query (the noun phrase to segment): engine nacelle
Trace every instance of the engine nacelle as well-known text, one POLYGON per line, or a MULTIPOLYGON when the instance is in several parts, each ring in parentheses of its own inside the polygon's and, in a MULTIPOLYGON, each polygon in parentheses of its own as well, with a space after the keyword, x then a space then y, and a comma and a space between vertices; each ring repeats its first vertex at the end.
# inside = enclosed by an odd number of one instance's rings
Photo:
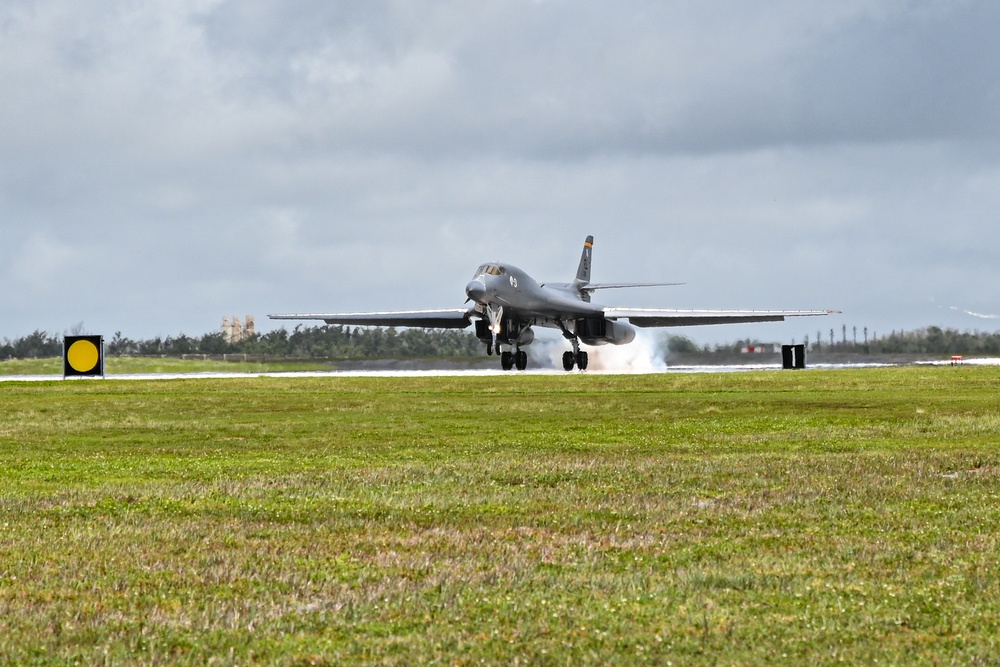
POLYGON ((636 333, 635 329, 627 323, 614 321, 603 318, 584 318, 576 321, 575 332, 583 344, 594 346, 608 344, 621 345, 630 343, 635 339, 636 333))
POLYGON ((535 335, 533 330, 529 326, 525 326, 518 332, 516 336, 508 335, 508 342, 520 346, 528 346, 534 339, 535 335))

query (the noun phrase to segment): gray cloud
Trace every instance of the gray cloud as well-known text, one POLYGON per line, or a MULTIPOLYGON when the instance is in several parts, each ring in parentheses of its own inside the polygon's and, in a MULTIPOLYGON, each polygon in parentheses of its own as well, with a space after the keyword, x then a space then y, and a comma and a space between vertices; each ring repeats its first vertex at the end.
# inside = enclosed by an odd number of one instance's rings
MULTIPOLYGON (((459 303, 466 274, 484 258, 505 258, 548 280, 571 273, 583 235, 598 235, 595 270, 606 280, 685 279, 685 288, 613 296, 640 305, 719 307, 840 307, 849 323, 886 329, 928 325, 983 326, 966 312, 995 313, 1000 299, 995 217, 1000 197, 997 130, 1000 105, 1000 48, 992 34, 1000 9, 984 2, 696 3, 622 2, 299 2, 287 7, 268 2, 44 3, 14 0, 0 9, 0 226, 4 247, 0 269, 0 336, 20 336, 38 327, 60 331, 84 319, 89 328, 140 336, 210 331, 225 314, 296 310, 450 306, 459 303)), ((788 328, 720 329, 719 336, 802 336, 791 324, 788 328)))

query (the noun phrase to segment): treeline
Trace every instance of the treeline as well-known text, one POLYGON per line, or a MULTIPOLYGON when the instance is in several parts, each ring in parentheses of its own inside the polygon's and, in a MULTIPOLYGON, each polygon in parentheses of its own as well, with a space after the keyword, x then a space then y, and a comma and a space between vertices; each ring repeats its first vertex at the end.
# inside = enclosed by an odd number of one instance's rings
MULTIPOLYGON (((349 359, 446 358, 480 356, 483 351, 482 345, 471 332, 448 330, 357 328, 334 326, 306 327, 299 324, 290 332, 283 328, 263 334, 256 334, 237 342, 228 342, 222 333, 210 333, 196 338, 181 334, 174 337, 133 340, 117 332, 104 345, 109 356, 162 356, 242 354, 264 356, 317 359, 349 359)), ((809 350, 815 352, 866 354, 935 354, 1000 355, 1000 332, 969 332, 932 326, 923 329, 895 332, 885 336, 869 338, 867 330, 863 330, 861 341, 855 328, 850 338, 846 326, 838 340, 831 329, 829 337, 804 340, 809 350)), ((4 339, 0 349, 0 360, 57 357, 62 354, 63 337, 37 331, 16 340, 4 339)), ((671 334, 664 338, 665 347, 673 353, 733 354, 750 345, 762 345, 755 341, 740 341, 730 344, 701 347, 684 336, 671 334)))
MULTIPOLYGON (((859 331, 856 326, 849 329, 845 325, 837 335, 831 329, 828 336, 820 337, 819 332, 815 338, 805 337, 804 342, 811 352, 858 354, 923 354, 1000 355, 1000 332, 972 332, 934 326, 910 331, 893 331, 889 335, 871 336, 866 328, 859 331)), ((713 349, 703 348, 700 352, 736 353, 749 346, 762 346, 760 341, 738 341, 732 344, 716 345, 713 349)), ((675 350, 672 336, 670 349, 675 350)), ((696 346, 688 341, 688 348, 696 346)), ((686 347, 680 341, 680 347, 686 347)))
MULTIPOLYGON (((357 328, 334 326, 305 327, 300 325, 290 332, 283 328, 263 334, 255 334, 237 342, 229 342, 222 333, 210 333, 196 338, 181 334, 174 337, 134 340, 116 332, 111 339, 105 339, 105 353, 110 356, 162 356, 242 354, 265 356, 318 359, 419 358, 434 357, 466 357, 482 354, 482 345, 470 332, 445 330, 357 328)), ((0 348, 0 359, 59 357, 62 353, 63 337, 37 331, 14 341, 5 338, 0 348)))
POLYGON ((894 332, 866 345, 874 352, 890 354, 906 353, 989 355, 1000 355, 1000 332, 962 332, 952 329, 943 329, 933 326, 917 332, 894 332))

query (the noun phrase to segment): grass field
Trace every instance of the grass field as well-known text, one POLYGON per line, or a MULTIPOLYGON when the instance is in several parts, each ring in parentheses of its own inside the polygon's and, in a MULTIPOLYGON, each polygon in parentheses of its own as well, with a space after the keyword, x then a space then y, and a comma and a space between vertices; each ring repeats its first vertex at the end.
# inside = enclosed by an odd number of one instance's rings
POLYGON ((0 663, 31 664, 785 664, 996 664, 1000 650, 1000 374, 996 368, 945 367, 694 375, 601 376, 595 375, 422 378, 278 378, 0 383, 0 663))
MULTIPOLYGON (((173 357, 116 357, 108 356, 105 360, 105 372, 109 376, 128 374, 171 373, 241 372, 250 373, 325 370, 331 370, 331 364, 321 361, 276 361, 258 362, 224 361, 184 359, 173 357)), ((0 376, 41 375, 52 375, 61 377, 63 372, 63 361, 61 357, 56 358, 0 360, 0 376)))

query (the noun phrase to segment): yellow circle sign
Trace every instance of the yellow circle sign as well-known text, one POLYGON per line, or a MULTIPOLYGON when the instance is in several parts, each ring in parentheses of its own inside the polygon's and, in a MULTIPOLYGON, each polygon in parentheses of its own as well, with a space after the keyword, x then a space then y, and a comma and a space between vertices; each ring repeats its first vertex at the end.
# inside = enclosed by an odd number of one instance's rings
POLYGON ((66 358, 70 366, 77 372, 84 373, 91 371, 97 366, 100 356, 97 346, 89 340, 78 340, 69 347, 66 353, 66 358))

